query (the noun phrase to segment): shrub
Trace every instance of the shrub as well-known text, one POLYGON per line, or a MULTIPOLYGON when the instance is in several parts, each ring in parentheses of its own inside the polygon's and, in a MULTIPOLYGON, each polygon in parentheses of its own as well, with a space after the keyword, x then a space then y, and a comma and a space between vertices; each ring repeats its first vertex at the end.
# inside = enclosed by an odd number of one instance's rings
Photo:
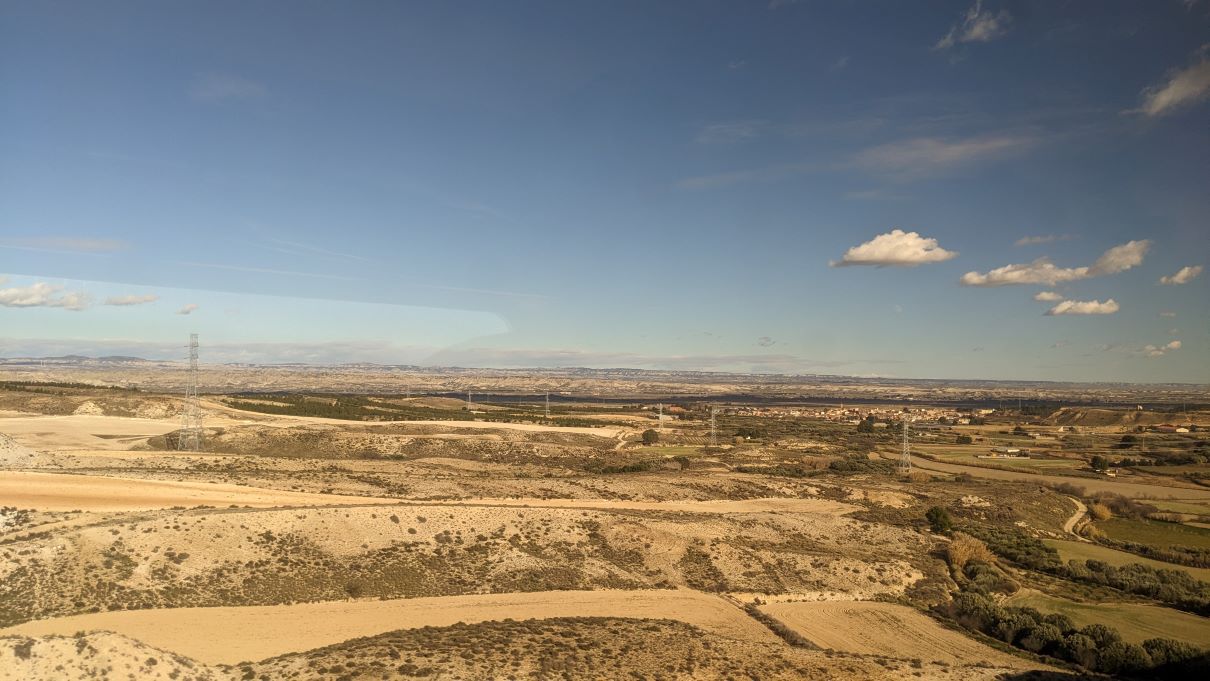
POLYGON ((949 513, 944 507, 939 506, 935 506, 928 509, 925 515, 930 524, 931 529, 935 532, 942 533, 949 533, 953 526, 952 519, 949 513))
POLYGON ((642 441, 644 445, 652 445, 659 442, 659 433, 653 429, 647 429, 642 434, 642 441))
POLYGON ((964 445, 968 445, 973 443, 973 438, 969 435, 958 435, 957 438, 957 444, 964 445))
POLYGON ((1089 511, 1093 518, 1098 521, 1104 521, 1109 519, 1112 517, 1112 513, 1108 507, 1100 503, 1093 503, 1089 505, 1089 511))
POLYGON ((969 561, 976 560, 990 564, 995 562, 995 556, 982 541, 965 533, 955 532, 952 540, 947 548, 947 560, 954 571, 961 572, 969 561))

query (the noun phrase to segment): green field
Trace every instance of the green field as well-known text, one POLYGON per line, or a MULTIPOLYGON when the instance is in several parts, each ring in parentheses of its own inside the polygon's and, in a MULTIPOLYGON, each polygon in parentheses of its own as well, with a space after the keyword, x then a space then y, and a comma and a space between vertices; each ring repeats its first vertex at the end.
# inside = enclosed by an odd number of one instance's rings
POLYGON ((1200 580, 1210 582, 1210 569, 1191 567, 1155 560, 1092 543, 1063 540, 1045 539, 1044 543, 1057 550, 1062 561, 1077 560, 1098 560, 1116 566, 1136 563, 1159 569, 1166 569, 1183 571, 1200 580))
POLYGON ((1119 603, 1079 603, 1065 599, 1053 597, 1033 590, 1025 589, 1008 599, 1005 604, 1020 607, 1032 607, 1044 613, 1057 612, 1067 615, 1078 627, 1093 624, 1104 624, 1117 630, 1127 642, 1137 643, 1150 638, 1169 638, 1186 642, 1201 647, 1210 646, 1210 619, 1160 606, 1119 603))
POLYGON ((1210 550, 1210 530, 1181 524, 1150 520, 1137 520, 1122 518, 1114 518, 1109 520, 1095 523, 1095 527, 1111 539, 1133 542, 1159 548, 1164 548, 1176 545, 1210 550))
POLYGON ((1210 503, 1193 501, 1167 500, 1149 500, 1141 500, 1147 504, 1151 505, 1162 511, 1203 515, 1210 515, 1210 503))

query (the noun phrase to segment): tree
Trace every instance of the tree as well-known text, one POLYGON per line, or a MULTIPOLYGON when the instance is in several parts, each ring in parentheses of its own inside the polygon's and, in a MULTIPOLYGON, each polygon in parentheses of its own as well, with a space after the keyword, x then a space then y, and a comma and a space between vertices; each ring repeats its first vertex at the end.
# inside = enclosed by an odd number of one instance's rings
POLYGON ((652 445, 659 442, 659 433, 653 429, 647 429, 642 434, 642 441, 644 445, 652 445))
POLYGON ((926 518, 929 522, 931 527, 934 532, 943 533, 947 533, 951 531, 953 526, 951 516, 944 507, 936 506, 929 508, 926 512, 926 518))
POLYGON ((1099 454, 1093 456, 1090 463, 1091 468, 1096 471, 1104 471, 1110 466, 1107 458, 1099 454))
POLYGON ((973 439, 972 436, 963 434, 957 437, 957 444, 969 445, 973 443, 973 439))
POLYGON ((871 419, 865 419, 860 422, 857 427, 857 432, 862 433, 872 433, 874 430, 874 421, 871 419))

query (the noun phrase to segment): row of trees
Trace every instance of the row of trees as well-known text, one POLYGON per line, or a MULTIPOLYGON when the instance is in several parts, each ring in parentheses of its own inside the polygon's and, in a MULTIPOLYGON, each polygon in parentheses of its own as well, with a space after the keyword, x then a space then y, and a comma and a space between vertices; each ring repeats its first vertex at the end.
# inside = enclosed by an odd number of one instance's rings
POLYGON ((1118 675, 1166 679, 1204 678, 1210 671, 1210 657, 1194 646, 1170 639, 1156 638, 1146 640, 1140 645, 1124 642, 1116 630, 1101 624, 1093 624, 1078 629, 1066 615, 1054 613, 1044 615, 1031 607, 1001 607, 991 598, 975 593, 959 593, 947 608, 947 614, 964 627, 975 630, 1022 649, 1075 663, 1089 670, 1118 675))

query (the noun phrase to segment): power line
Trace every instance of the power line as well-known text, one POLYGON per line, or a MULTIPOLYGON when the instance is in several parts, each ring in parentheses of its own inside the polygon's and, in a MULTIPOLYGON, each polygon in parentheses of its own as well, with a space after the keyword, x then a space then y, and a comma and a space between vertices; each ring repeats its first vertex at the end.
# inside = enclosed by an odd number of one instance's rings
POLYGON ((188 359, 189 363, 185 395, 185 402, 182 414, 182 426, 177 443, 177 450, 197 452, 201 451, 203 438, 202 417, 199 399, 198 380, 198 334, 194 333, 190 335, 188 359))
POLYGON ((901 459, 899 465, 900 472, 907 474, 911 472, 911 458, 908 429, 909 425, 905 416, 902 421, 903 437, 901 459))

